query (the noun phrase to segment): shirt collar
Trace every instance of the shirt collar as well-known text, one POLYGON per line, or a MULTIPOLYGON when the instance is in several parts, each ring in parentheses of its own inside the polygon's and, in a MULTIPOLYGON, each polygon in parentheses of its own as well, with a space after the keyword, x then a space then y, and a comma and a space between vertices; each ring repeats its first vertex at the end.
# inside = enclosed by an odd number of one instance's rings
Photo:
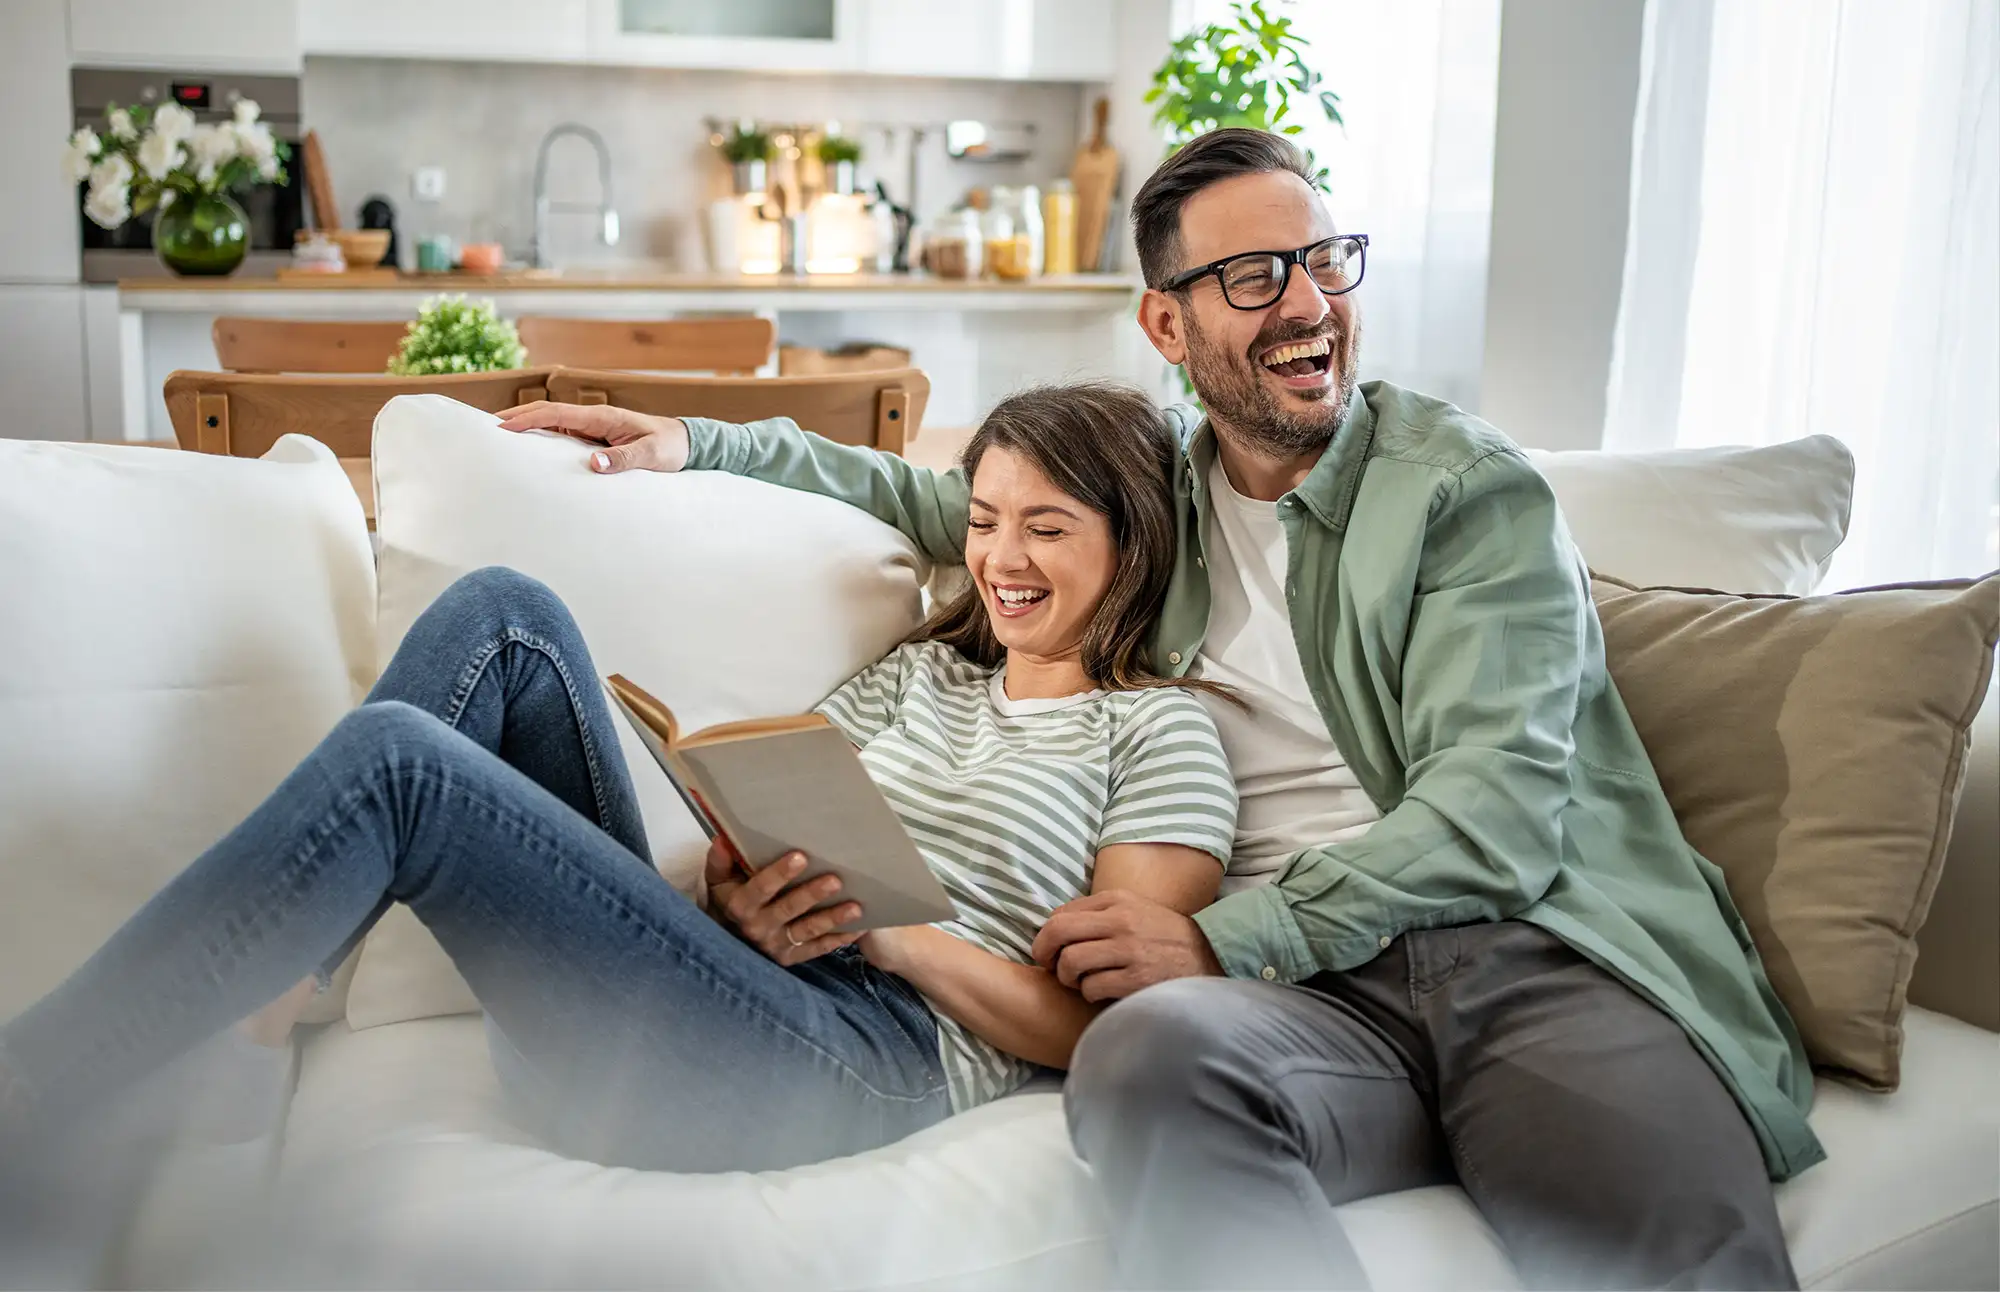
MULTIPOLYGON (((1319 521, 1337 532, 1345 529, 1374 437, 1375 415, 1367 397, 1369 388, 1357 385, 1345 418, 1325 451, 1303 481, 1288 496, 1296 497, 1319 521)), ((1190 438, 1187 449, 1191 483, 1198 489, 1206 482, 1216 455, 1215 433, 1204 415, 1190 438)))

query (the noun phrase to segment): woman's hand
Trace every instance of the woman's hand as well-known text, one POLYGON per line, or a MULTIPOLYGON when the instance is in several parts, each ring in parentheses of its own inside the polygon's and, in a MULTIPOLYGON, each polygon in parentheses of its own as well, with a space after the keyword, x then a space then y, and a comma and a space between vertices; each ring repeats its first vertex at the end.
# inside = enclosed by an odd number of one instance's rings
POLYGON ((646 414, 605 405, 575 405, 538 401, 505 410, 500 415, 502 428, 511 431, 548 430, 607 446, 591 456, 592 469, 605 475, 635 469, 676 472, 686 467, 690 450, 687 425, 679 418, 646 414))
POLYGON ((807 865, 804 854, 793 852, 782 857, 745 879, 727 843, 719 838, 710 844, 705 866, 711 915, 774 961, 787 967, 808 961, 855 942, 862 934, 835 932, 835 927, 859 917, 862 908, 850 901, 812 914, 813 907, 839 893, 841 885, 838 877, 826 874, 802 885, 792 883, 807 865))

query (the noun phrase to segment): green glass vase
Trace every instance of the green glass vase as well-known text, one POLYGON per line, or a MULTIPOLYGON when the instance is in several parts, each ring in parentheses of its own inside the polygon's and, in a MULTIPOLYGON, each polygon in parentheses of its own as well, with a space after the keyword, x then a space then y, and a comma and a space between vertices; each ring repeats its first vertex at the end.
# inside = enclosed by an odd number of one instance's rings
POLYGON ((154 223, 153 238, 160 259, 172 272, 182 275, 226 275, 234 271, 244 260, 248 247, 248 217, 240 205, 227 194, 189 196, 178 192, 173 202, 160 211, 154 223))

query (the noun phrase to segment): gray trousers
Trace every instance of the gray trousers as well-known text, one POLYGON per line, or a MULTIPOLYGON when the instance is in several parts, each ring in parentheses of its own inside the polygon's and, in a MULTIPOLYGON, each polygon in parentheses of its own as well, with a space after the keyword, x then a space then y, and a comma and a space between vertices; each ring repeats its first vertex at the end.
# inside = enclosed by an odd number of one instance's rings
POLYGON ((1288 986, 1209 978, 1168 981, 1112 1007, 1088 1029, 1074 1056, 1065 1096, 1072 1141, 1093 1171, 1107 1208, 1120 1277, 1132 1287, 1367 1287, 1367 1280, 1332 1208, 1350 1200, 1427 1185, 1457 1182, 1473 1198, 1529 1287, 1796 1287, 1762 1156, 1748 1123, 1723 1084, 1671 1018, 1541 928, 1509 922, 1407 934, 1365 967, 1288 986))

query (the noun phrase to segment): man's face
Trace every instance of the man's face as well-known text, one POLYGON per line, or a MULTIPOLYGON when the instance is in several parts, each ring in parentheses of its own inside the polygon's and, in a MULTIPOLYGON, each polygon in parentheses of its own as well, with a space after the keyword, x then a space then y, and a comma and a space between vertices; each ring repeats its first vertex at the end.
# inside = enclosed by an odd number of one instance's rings
MULTIPOLYGON (((1157 348, 1170 362, 1183 363, 1209 415, 1256 451, 1281 460, 1323 450, 1345 415, 1354 385, 1359 329, 1353 293, 1326 297, 1300 267, 1295 267, 1281 297, 1262 309, 1238 310, 1227 303, 1215 275, 1207 275, 1180 293, 1147 292, 1141 320, 1157 348), (1285 360, 1279 357, 1301 341, 1326 353, 1285 360)), ((1316 191, 1288 172, 1263 172, 1231 178, 1200 190, 1181 210, 1182 251, 1177 272, 1242 252, 1292 250, 1329 237, 1337 232, 1316 191)))

